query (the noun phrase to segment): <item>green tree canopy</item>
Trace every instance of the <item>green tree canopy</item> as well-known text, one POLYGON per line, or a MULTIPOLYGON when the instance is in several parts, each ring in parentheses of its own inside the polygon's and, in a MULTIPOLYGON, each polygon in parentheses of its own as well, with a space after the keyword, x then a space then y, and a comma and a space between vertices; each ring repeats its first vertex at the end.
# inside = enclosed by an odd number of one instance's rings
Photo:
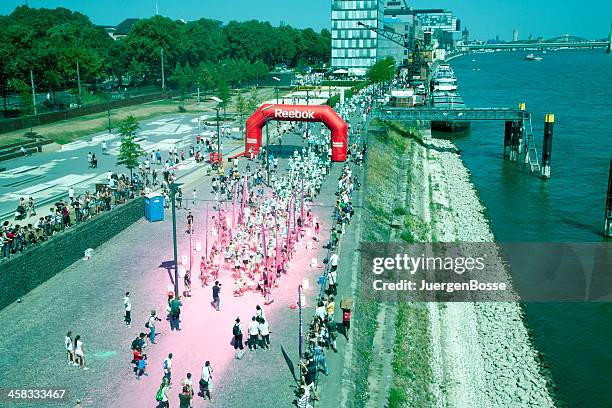
POLYGON ((0 91, 6 102, 9 93, 17 93, 10 85, 14 79, 29 84, 29 73, 32 68, 36 88, 53 93, 59 89, 76 89, 78 63, 82 83, 95 85, 104 82, 135 85, 161 85, 161 53, 163 48, 165 74, 167 79, 175 78, 174 86, 184 85, 179 67, 186 72, 189 65, 194 72, 188 75, 187 90, 197 86, 209 91, 218 86, 221 76, 230 87, 252 85, 278 63, 286 63, 293 67, 301 63, 313 65, 327 63, 330 57, 331 36, 328 30, 317 32, 311 29, 300 30, 287 25, 275 27, 268 23, 254 20, 241 22, 234 21, 224 24, 216 20, 204 19, 186 22, 159 16, 138 20, 124 38, 114 40, 106 33, 104 28, 94 25, 86 15, 63 8, 49 9, 19 6, 9 15, 0 17, 0 91))
POLYGON ((395 73, 395 61, 393 57, 390 56, 378 61, 367 70, 367 76, 369 80, 376 83, 388 81, 392 79, 395 73))
POLYGON ((139 166, 139 158, 145 154, 144 150, 141 148, 140 144, 135 141, 136 132, 139 130, 139 124, 131 114, 126 119, 121 122, 119 126, 119 132, 122 136, 121 143, 117 159, 117 164, 126 166, 130 171, 130 180, 133 176, 133 169, 139 166))

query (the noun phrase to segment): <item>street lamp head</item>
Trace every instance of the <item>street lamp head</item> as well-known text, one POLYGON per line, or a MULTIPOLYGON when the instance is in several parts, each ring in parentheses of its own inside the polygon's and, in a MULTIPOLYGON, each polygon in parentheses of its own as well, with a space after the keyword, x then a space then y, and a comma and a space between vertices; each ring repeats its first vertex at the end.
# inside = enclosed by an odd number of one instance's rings
POLYGON ((214 101, 219 103, 223 103, 223 100, 215 96, 210 96, 210 99, 214 101))
POLYGON ((273 79, 280 82, 281 80, 281 79, 275 76, 273 76, 272 79, 273 79))

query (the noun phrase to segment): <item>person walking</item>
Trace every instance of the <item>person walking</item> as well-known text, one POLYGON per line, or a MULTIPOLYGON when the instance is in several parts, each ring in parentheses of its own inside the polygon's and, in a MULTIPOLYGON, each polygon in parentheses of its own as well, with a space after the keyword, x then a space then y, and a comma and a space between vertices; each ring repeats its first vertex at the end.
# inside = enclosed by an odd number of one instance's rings
POLYGON ((125 323, 127 328, 130 328, 131 324, 131 308, 130 291, 126 292, 123 301, 125 313, 125 318, 124 316, 125 323))
POLYGON ((101 145, 102 149, 102 153, 103 155, 107 154, 107 142, 104 140, 103 140, 101 145))
POLYGON ((331 269, 328 273, 328 280, 329 284, 328 289, 328 294, 335 295, 337 295, 337 274, 336 270, 331 269))
POLYGON ((212 288, 213 304, 216 310, 220 312, 220 295, 221 285, 219 281, 215 281, 215 285, 212 288))
POLYGON ((344 334, 347 340, 349 339, 350 320, 351 318, 351 310, 349 309, 343 309, 343 322, 344 334))
POLYGON ((234 348, 235 350, 239 349, 242 350, 244 349, 243 342, 243 335, 239 317, 235 318, 235 323, 233 327, 234 344, 234 348))
POLYGON ((163 361, 163 365, 164 377, 167 381, 169 386, 171 382, 172 361, 173 355, 174 354, 170 353, 167 358, 163 361))
POLYGON ((160 402, 162 407, 164 407, 168 408, 169 406, 169 382, 166 377, 164 377, 160 386, 156 394, 156 401, 160 402))
POLYGON ((207 397, 210 401, 212 399, 211 395, 212 391, 212 376, 213 370, 211 366, 210 361, 206 361, 202 369, 200 384, 202 398, 203 397, 206 401, 207 397))
POLYGON ((146 347, 146 343, 145 340, 146 334, 142 332, 141 332, 138 337, 133 340, 131 344, 131 349, 134 350, 138 349, 142 350, 146 347))
POLYGON ((190 233, 194 232, 194 217, 191 211, 189 211, 187 217, 187 233, 192 234, 190 233))
POLYGON ((151 343, 151 344, 155 344, 156 329, 156 325, 155 327, 157 321, 161 321, 161 319, 157 317, 156 312, 155 310, 151 310, 150 316, 146 324, 145 323, 145 327, 149 329, 149 339, 151 343))
POLYGON ((253 315, 252 320, 249 324, 248 329, 249 339, 248 344, 249 350, 257 350, 258 337, 259 333, 259 325, 257 321, 255 315, 254 317, 253 315))
POLYGON ((191 373, 187 373, 186 377, 181 383, 183 387, 187 387, 187 391, 186 391, 189 398, 189 403, 185 408, 193 407, 192 406, 194 393, 193 386, 192 374, 191 373))
POLYGON ((138 361, 136 368, 136 379, 140 380, 141 376, 146 375, 144 376, 148 376, 148 375, 146 371, 147 361, 147 355, 143 353, 142 357, 143 358, 138 361))
POLYGON ((137 348, 133 348, 133 352, 132 363, 134 364, 134 368, 133 370, 135 375, 137 379, 140 379, 138 373, 138 368, 140 364, 140 361, 144 359, 144 355, 141 347, 135 347, 137 348))
POLYGON ((266 319, 266 317, 263 309, 260 305, 256 305, 256 317, 259 318, 266 319))
POLYGON ((194 188, 192 194, 192 205, 195 206, 197 198, 197 193, 196 188, 194 188))
POLYGON ((76 362, 78 363, 79 367, 85 370, 89 370, 89 367, 86 367, 84 352, 83 343, 81 340, 81 336, 77 335, 74 340, 74 351, 76 358, 76 362))
POLYGON ((183 194, 182 190, 180 187, 177 189, 176 196, 176 203, 178 209, 182 208, 182 204, 183 194))
POLYGON ((182 389, 181 393, 179 393, 179 400, 180 404, 179 407, 182 408, 190 408, 191 404, 192 397, 189 386, 185 385, 182 389))
POLYGON ((67 365, 78 365, 75 361, 74 348, 72 337, 72 332, 68 331, 65 337, 65 347, 67 354, 67 365))
POLYGON ((180 300, 182 298, 180 297, 175 297, 171 299, 169 303, 170 311, 170 327, 172 331, 176 330, 179 331, 181 330, 179 325, 180 323, 180 308, 182 304, 180 300))
POLYGON ((260 317, 258 320, 258 326, 259 334, 261 337, 261 342, 262 348, 268 349, 269 351, 270 347, 270 343, 269 334, 270 334, 268 322, 265 319, 260 317))
POLYGON ((74 186, 70 186, 68 192, 68 196, 72 205, 73 201, 74 203, 75 191, 73 187, 74 186))

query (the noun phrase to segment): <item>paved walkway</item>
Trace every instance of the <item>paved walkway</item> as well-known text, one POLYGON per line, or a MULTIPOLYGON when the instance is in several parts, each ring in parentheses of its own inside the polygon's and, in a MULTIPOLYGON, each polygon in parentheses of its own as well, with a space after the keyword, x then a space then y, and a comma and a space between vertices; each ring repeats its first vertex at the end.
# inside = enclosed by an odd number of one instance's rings
MULTIPOLYGON (((274 293, 275 302, 265 310, 271 321, 273 350, 252 352, 240 361, 234 360, 234 351, 230 344, 233 321, 239 314, 245 324, 263 299, 259 295, 249 294, 239 298, 231 297, 232 280, 225 276, 221 280, 225 283, 221 298, 221 312, 217 312, 210 306, 211 296, 210 287, 200 289, 195 275, 193 281, 193 298, 184 302, 181 332, 170 333, 168 322, 160 322, 159 344, 148 346, 150 376, 138 381, 132 376, 130 342, 141 331, 145 332, 144 324, 151 309, 156 309, 162 317, 165 310, 167 287, 170 282, 170 271, 162 266, 172 259, 171 221, 169 212, 166 221, 151 224, 143 219, 98 249, 91 260, 78 262, 24 297, 22 303, 12 305, 0 312, 0 321, 5 331, 0 338, 0 388, 58 387, 67 389, 70 403, 81 397, 84 407, 155 407, 155 394, 162 377, 162 361, 169 352, 174 353, 174 379, 178 380, 191 371, 197 384, 203 362, 210 359, 215 371, 214 380, 218 387, 212 407, 233 407, 241 405, 248 395, 255 406, 289 405, 293 397, 291 386, 293 381, 289 366, 297 361, 297 312, 288 307, 297 300, 297 286, 305 276, 310 280, 309 304, 316 291, 316 278, 323 269, 309 269, 310 259, 316 256, 320 261, 324 252, 319 244, 308 252, 301 242, 289 274, 281 278, 279 287, 274 293), (68 330, 82 336, 89 372, 66 366, 62 338, 68 330), (132 328, 124 326, 122 298, 128 289, 132 294, 132 328), (276 379, 284 385, 269 391, 270 379, 276 379)), ((195 204, 196 230, 192 243, 203 242, 202 220, 205 212, 206 200, 210 200, 210 177, 201 177, 201 171, 191 175, 193 185, 186 180, 189 189, 196 187, 202 200, 195 204)), ((334 165, 334 172, 325 183, 322 205, 333 204, 337 176, 341 165, 334 165)), ((188 254, 188 234, 184 233, 186 210, 180 210, 178 215, 179 255, 188 254)), ((322 222, 322 242, 328 240, 330 207, 315 205, 314 210, 322 222)), ((296 136, 283 142, 284 157, 301 143, 301 138, 296 136)), ((178 406, 178 386, 171 388, 172 406, 178 406)), ((305 323, 310 321, 313 309, 304 312, 305 323)), ((13 405, 2 402, 2 406, 28 406, 28 404, 13 405)), ((194 406, 206 406, 200 398, 194 406)), ((285 166, 285 158, 280 159, 280 167, 285 166)))

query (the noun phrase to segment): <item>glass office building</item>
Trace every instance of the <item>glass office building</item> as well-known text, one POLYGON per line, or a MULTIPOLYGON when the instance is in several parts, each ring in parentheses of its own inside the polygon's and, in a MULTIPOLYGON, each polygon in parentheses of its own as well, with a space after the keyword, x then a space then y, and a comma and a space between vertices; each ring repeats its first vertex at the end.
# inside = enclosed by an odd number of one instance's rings
POLYGON ((383 28, 384 4, 383 0, 332 0, 332 66, 334 70, 345 69, 352 75, 365 75, 368 68, 376 62, 379 57, 378 50, 378 35, 374 32, 358 25, 359 22, 378 28, 383 28))

